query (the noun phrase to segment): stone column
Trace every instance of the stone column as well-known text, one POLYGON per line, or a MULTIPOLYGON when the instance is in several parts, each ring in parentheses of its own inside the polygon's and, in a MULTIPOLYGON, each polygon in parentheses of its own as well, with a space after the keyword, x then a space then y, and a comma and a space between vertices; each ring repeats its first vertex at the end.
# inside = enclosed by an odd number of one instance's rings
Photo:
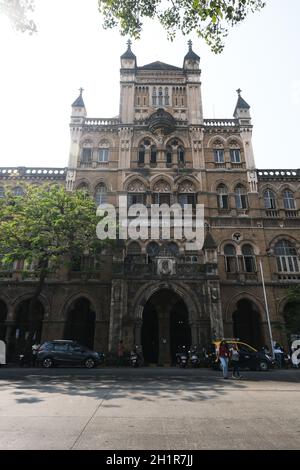
POLYGON ((112 282, 111 304, 110 309, 109 341, 108 350, 112 352, 117 351, 118 342, 122 337, 122 319, 125 313, 126 304, 127 300, 127 295, 126 283, 122 280, 117 279, 112 282))
POLYGON ((207 282, 208 288, 208 299, 207 303, 209 307, 210 314, 211 328, 212 338, 222 338, 224 335, 223 324, 222 311, 220 291, 219 282, 209 281, 207 282))

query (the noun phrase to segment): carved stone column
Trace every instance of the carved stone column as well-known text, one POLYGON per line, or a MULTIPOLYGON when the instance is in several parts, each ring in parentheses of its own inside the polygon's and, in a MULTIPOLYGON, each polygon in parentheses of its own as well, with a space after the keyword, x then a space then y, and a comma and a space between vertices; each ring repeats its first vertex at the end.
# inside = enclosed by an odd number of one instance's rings
POLYGON ((212 339, 217 338, 221 338, 224 336, 223 323, 221 299, 219 282, 211 281, 207 281, 208 291, 208 303, 210 314, 211 327, 212 339))

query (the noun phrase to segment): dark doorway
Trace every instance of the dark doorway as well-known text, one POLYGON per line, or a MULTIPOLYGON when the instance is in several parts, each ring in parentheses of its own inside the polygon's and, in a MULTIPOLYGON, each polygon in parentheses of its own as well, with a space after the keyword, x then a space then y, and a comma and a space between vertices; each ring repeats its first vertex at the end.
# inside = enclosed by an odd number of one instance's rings
POLYGON ((28 345, 28 339, 32 334, 32 344, 41 342, 42 331, 44 312, 44 308, 40 301, 37 301, 35 305, 35 310, 33 314, 33 318, 30 319, 29 313, 29 309, 30 299, 24 301, 19 304, 16 310, 16 321, 14 330, 13 334, 12 343, 10 346, 15 354, 23 353, 25 349, 28 345))
POLYGON ((260 315, 256 306, 253 302, 247 299, 242 299, 237 302, 237 310, 233 314, 233 334, 235 338, 239 338, 242 342, 243 341, 256 348, 260 348, 264 345, 260 315))
POLYGON ((287 335, 289 341, 291 341, 296 337, 300 336, 300 301, 291 301, 286 304, 284 310, 283 314, 285 322, 285 326, 287 335))
POLYGON ((171 349, 171 353, 172 363, 175 363, 176 359, 176 354, 180 346, 185 346, 188 351, 191 345, 191 330, 188 321, 188 312, 185 303, 180 299, 174 306, 171 311, 170 318, 170 331, 171 349))
POLYGON ((158 363, 159 343, 159 329, 157 312, 155 308, 150 301, 145 306, 143 314, 142 335, 141 341, 142 341, 144 360, 145 365, 154 364, 158 363))
POLYGON ((65 330, 64 339, 68 339, 76 341, 82 345, 88 347, 92 349, 94 344, 95 320, 95 313, 92 309, 89 300, 84 298, 80 298, 73 302, 68 312, 66 325, 65 330))
POLYGON ((166 289, 162 289, 152 295, 145 305, 143 312, 143 320, 141 332, 141 341, 145 364, 153 364, 165 365, 174 364, 176 360, 176 353, 179 347, 183 345, 189 348, 191 344, 191 331, 189 323, 188 312, 186 305, 179 295, 172 290, 166 289))
POLYGON ((7 309, 6 305, 4 301, 0 300, 0 340, 5 340, 6 331, 5 320, 6 322, 7 313, 7 309))

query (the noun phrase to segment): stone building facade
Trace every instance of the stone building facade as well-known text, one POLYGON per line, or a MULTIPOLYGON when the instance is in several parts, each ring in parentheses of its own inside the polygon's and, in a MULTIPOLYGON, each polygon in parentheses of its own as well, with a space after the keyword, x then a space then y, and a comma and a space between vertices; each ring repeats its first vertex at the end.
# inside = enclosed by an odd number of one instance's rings
MULTIPOLYGON (((101 255, 98 260, 82 260, 81 265, 68 272, 62 271, 49 280, 40 297, 40 329, 37 333, 38 340, 58 338, 74 338, 98 350, 115 352, 120 338, 128 349, 134 344, 141 346, 146 363, 171 364, 179 344, 207 345, 213 337, 238 337, 257 347, 269 343, 269 338, 260 267, 262 263, 274 339, 287 344, 285 317, 289 288, 300 283, 300 170, 256 170, 252 145, 252 124, 249 106, 239 92, 233 119, 205 119, 202 110, 200 57, 192 50, 191 42, 181 68, 159 62, 139 66, 129 41, 127 50, 121 57, 120 82, 120 106, 118 118, 88 118, 81 91, 73 105, 70 125, 71 139, 69 160, 67 168, 0 168, 0 198, 8 187, 21 194, 24 183, 42 184, 49 180, 66 186, 69 191, 84 189, 94 197, 97 204, 108 203, 118 206, 119 196, 127 195, 128 205, 142 203, 149 207, 154 204, 204 204, 205 240, 201 250, 186 251, 185 240, 127 240, 101 255)), ((19 349, 26 335, 26 310, 35 285, 34 272, 24 277, 25 268, 21 263, 12 270, 0 272, 0 334, 15 352, 19 349)), ((296 315, 300 315, 300 305, 294 305, 296 315)))

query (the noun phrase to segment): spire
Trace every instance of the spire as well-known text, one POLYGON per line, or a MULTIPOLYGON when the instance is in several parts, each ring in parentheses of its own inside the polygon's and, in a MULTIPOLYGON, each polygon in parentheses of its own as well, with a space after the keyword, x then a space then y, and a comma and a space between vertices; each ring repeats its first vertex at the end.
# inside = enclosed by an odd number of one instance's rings
POLYGON ((203 248, 201 249, 205 250, 209 249, 213 249, 213 250, 217 248, 217 245, 213 237, 209 231, 206 234, 203 246, 203 248))
POLYGON ((189 39, 188 44, 189 49, 184 59, 185 61, 186 59, 200 61, 200 57, 192 50, 192 41, 190 40, 189 39))
POLYGON ((72 107, 81 107, 85 108, 85 105, 82 97, 82 93, 84 90, 82 87, 79 89, 80 93, 77 99, 73 102, 72 107))
POLYGON ((131 49, 131 45, 132 43, 130 39, 128 39, 127 44, 127 48, 126 52, 122 55, 121 54, 121 59, 129 59, 136 60, 136 56, 135 55, 132 51, 131 49))
POLYGON ((246 101, 242 98, 241 94, 242 90, 240 88, 236 90, 236 91, 238 95, 238 99, 234 112, 234 117, 236 117, 238 109, 239 110, 249 110, 250 108, 250 107, 246 101))

